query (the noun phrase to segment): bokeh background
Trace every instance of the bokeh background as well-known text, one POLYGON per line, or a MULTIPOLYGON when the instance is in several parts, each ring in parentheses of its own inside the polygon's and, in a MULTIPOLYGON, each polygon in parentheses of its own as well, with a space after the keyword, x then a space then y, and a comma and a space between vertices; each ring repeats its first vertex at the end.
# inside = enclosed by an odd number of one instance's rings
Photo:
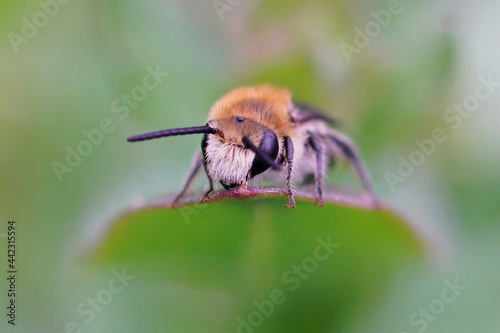
MULTIPOLYGON (((66 323, 79 318, 74 313, 78 304, 104 287, 111 276, 110 269, 85 265, 82 253, 101 239, 104 223, 138 198, 147 200, 177 190, 201 138, 193 137, 131 146, 124 141, 127 136, 159 129, 203 124, 211 104, 234 86, 269 83, 289 88, 297 100, 308 102, 340 118, 340 128, 357 142, 370 169, 378 195, 400 213, 424 244, 430 262, 425 270, 415 262, 394 274, 370 311, 343 311, 326 331, 373 332, 499 332, 500 322, 500 154, 499 86, 474 111, 454 122, 446 121, 447 111, 473 95, 480 84, 479 77, 500 82, 499 3, 494 1, 402 0, 387 24, 377 26, 375 16, 392 5, 390 1, 255 1, 251 0, 129 1, 70 1, 66 4, 44 1, 0 1, 0 256, 2 271, 6 262, 5 234, 9 218, 17 221, 18 235, 19 297, 18 326, 8 326, 2 310, 1 332, 64 332, 66 323), (407 159, 418 147, 414 140, 427 140, 438 127, 448 136, 412 173, 393 186, 387 181, 388 173, 399 175, 400 158, 407 159), (439 297, 445 280, 456 281, 467 287, 458 298, 425 325, 410 324, 409 316, 439 297), (54 161, 64 165, 69 149, 75 149, 85 137, 84 132, 99 128, 104 118, 113 126, 80 162, 59 177, 54 170, 54 161), (138 103, 126 109, 121 98, 141 85, 149 67, 169 74, 138 103), (356 37, 369 26, 373 37, 356 37), (358 49, 346 56, 346 44, 358 49)), ((148 289, 146 281, 139 279, 116 298, 93 323, 81 327, 84 332, 181 331, 162 322, 163 298, 175 297, 175 290, 162 288, 161 282, 148 289), (156 292, 163 297, 150 298, 156 292)), ((331 177, 331 183, 356 187, 357 183, 346 166, 340 166, 331 177)), ((6 306, 6 280, 2 277, 0 301, 6 306)), ((208 305, 195 302, 202 312, 220 313, 208 305)), ((370 281, 374 276, 364 275, 359 280, 370 281)))

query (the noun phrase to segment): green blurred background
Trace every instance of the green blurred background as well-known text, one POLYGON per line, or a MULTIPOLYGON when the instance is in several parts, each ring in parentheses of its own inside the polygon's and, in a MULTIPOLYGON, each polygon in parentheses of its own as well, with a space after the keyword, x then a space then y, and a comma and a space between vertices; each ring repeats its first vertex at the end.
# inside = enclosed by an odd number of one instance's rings
MULTIPOLYGON (((357 142, 370 169, 378 195, 403 216, 424 244, 431 269, 420 269, 421 262, 411 262, 391 276, 370 311, 339 311, 327 331, 358 332, 500 332, 500 154, 499 87, 470 114, 452 122, 444 118, 449 109, 473 96, 482 78, 500 82, 499 2, 491 1, 403 1, 383 24, 372 22, 391 6, 391 1, 228 1, 70 1, 66 4, 43 1, 0 1, 0 152, 0 267, 5 267, 7 219, 15 219, 18 230, 19 302, 17 327, 8 326, 2 310, 1 332, 63 332, 68 321, 83 322, 75 313, 78 304, 104 287, 112 276, 110 266, 86 264, 83 253, 100 241, 106 222, 134 201, 154 198, 178 189, 201 138, 189 137, 133 145, 125 143, 126 136, 164 128, 203 125, 211 103, 236 86, 269 83, 289 88, 297 100, 308 102, 340 118, 342 130, 357 142), (414 140, 427 140, 438 127, 448 136, 410 175, 391 187, 387 173, 397 174, 401 158, 408 159, 418 147, 414 140), (445 280, 457 280, 468 288, 428 324, 411 325, 408 317, 440 296, 445 280), (58 178, 53 162, 66 164, 68 149, 75 149, 86 138, 83 132, 97 129, 105 118, 113 126, 80 162, 58 178), (117 109, 123 94, 138 93, 149 68, 169 73, 160 84, 126 111, 117 109), (357 38, 358 30, 368 28, 373 37, 357 38), (358 50, 346 57, 345 45, 355 46, 358 50)), ((80 325, 83 332, 184 331, 165 323, 173 318, 163 317, 168 298, 175 298, 185 287, 140 279, 152 273, 138 265, 133 283, 113 300, 93 323, 80 325)), ((220 310, 195 299, 208 299, 193 292, 191 304, 208 317, 232 307, 221 293, 220 310)), ((359 185, 344 165, 331 175, 331 183, 355 187, 359 185)), ((7 304, 5 279, 1 278, 1 309, 7 304)), ((376 271, 359 277, 362 282, 375 280, 376 271)), ((221 327, 214 318, 205 331, 221 327)), ((269 209, 283 209, 281 201, 269 209)), ((373 289, 360 298, 372 298, 373 289)), ((275 326, 265 330, 285 330, 275 326)))

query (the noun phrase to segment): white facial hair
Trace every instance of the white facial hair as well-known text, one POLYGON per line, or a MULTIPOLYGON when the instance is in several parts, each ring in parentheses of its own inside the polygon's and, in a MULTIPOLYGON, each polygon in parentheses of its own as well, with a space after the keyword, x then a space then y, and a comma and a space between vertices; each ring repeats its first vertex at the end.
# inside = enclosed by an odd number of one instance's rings
POLYGON ((218 138, 210 135, 208 139, 206 150, 208 174, 215 180, 218 180, 228 184, 242 184, 248 180, 250 170, 255 157, 255 153, 243 147, 228 143, 224 143, 218 138))

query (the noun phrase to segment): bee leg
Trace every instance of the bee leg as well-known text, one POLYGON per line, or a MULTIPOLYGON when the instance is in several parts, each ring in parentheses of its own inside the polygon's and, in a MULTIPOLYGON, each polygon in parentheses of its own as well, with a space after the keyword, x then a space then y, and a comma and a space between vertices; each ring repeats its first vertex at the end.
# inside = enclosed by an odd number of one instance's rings
POLYGON ((214 191, 214 183, 212 177, 209 175, 207 167, 207 164, 204 158, 202 158, 202 163, 204 167, 205 172, 208 179, 210 188, 209 189, 203 196, 201 201, 205 203, 206 202, 208 201, 210 196, 214 191))
POLYGON ((294 208, 296 205, 295 199, 294 198, 292 186, 291 182, 292 170, 294 151, 293 143, 291 139, 289 137, 285 137, 285 156, 287 164, 286 178, 285 181, 286 191, 288 192, 289 198, 289 203, 286 207, 290 208, 294 208))
POLYGON ((214 191, 213 184, 212 180, 210 178, 210 188, 204 195, 201 200, 204 203, 208 202, 210 197, 214 191))
POLYGON ((330 133, 330 137, 333 141, 340 149, 345 157, 354 168, 366 191, 374 196, 373 188, 369 172, 362 160, 360 156, 359 152, 356 146, 349 138, 342 134, 338 132, 331 130, 330 133))
POLYGON ((323 176, 323 167, 324 169, 323 160, 323 154, 324 152, 323 147, 320 141, 316 136, 309 132, 308 133, 309 137, 309 141, 311 148, 315 151, 316 155, 316 170, 315 177, 318 200, 317 203, 318 206, 324 206, 325 204, 323 196, 324 181, 323 176))
POLYGON ((240 191, 245 192, 248 190, 248 181, 247 181, 240 187, 240 191))
POLYGON ((184 181, 183 187, 181 191, 176 197, 173 202, 172 205, 174 207, 178 205, 180 200, 183 198, 191 186, 195 179, 197 175, 202 164, 203 157, 200 153, 196 153, 193 159, 191 167, 185 180, 184 181))

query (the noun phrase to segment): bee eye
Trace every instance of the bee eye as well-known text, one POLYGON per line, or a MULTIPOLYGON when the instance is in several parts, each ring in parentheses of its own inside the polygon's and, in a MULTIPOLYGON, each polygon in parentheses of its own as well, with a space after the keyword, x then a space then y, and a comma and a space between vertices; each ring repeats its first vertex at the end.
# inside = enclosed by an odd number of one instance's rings
MULTIPOLYGON (((271 131, 266 131, 262 140, 259 147, 260 151, 270 157, 271 157, 272 161, 276 159, 279 152, 279 147, 278 140, 275 134, 271 131)), ((250 171, 251 178, 265 171, 270 168, 270 164, 265 161, 256 155, 250 171)))
POLYGON ((245 120, 245 118, 241 117, 235 117, 235 119, 238 124, 242 124, 245 120))

